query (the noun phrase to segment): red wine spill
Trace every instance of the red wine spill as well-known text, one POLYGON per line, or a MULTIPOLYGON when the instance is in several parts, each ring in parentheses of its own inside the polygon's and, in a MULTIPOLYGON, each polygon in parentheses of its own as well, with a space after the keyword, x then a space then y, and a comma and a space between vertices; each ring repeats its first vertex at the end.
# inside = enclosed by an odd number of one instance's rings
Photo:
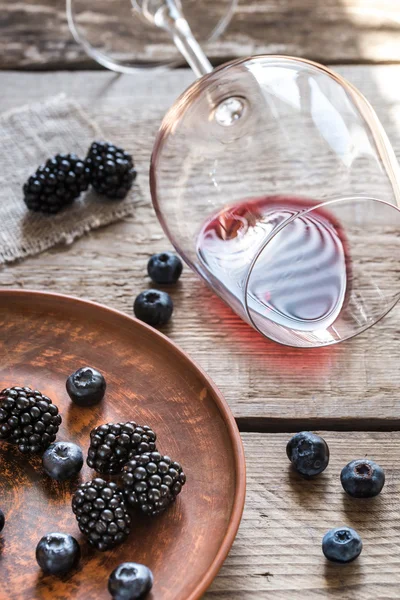
POLYGON ((197 251, 204 269, 204 274, 222 296, 230 295, 230 301, 239 311, 243 301, 245 280, 253 259, 260 252, 249 279, 248 296, 249 308, 256 319, 265 318, 281 326, 305 332, 326 329, 335 322, 345 302, 348 285, 348 275, 349 263, 344 234, 338 221, 326 209, 318 208, 299 216, 284 227, 262 248, 269 235, 286 220, 304 210, 318 204, 309 200, 292 197, 275 196, 250 199, 227 208, 205 223, 198 238, 197 251))

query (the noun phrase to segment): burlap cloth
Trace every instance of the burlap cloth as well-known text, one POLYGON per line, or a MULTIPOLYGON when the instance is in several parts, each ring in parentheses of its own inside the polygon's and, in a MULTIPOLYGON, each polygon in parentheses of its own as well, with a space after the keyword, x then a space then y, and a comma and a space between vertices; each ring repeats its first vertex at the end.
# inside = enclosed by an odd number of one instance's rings
MULTIPOLYGON (((84 158, 92 141, 104 138, 96 124, 91 121, 76 102, 61 95, 49 99, 43 103, 26 106, 4 113, 0 117, 0 146, 2 151, 0 157, 0 264, 39 253, 59 243, 68 244, 90 230, 116 221, 133 213, 135 202, 142 198, 139 186, 135 185, 124 200, 111 201, 100 197, 90 190, 82 195, 73 205, 56 215, 48 216, 28 211, 23 201, 22 187, 27 178, 35 172, 36 168, 48 158, 58 153, 75 153, 84 158)), ((119 140, 109 140, 117 144, 119 140)))

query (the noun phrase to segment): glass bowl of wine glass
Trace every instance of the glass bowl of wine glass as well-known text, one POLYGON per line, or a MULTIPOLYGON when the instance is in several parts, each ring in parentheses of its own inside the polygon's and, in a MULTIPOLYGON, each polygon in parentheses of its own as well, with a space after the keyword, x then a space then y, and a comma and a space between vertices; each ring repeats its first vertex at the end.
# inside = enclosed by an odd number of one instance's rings
POLYGON ((164 118, 154 148, 151 166, 152 197, 159 218, 173 245, 195 271, 243 318, 264 335, 280 343, 303 347, 329 345, 349 338, 371 326, 390 310, 399 299, 400 273, 398 266, 400 221, 397 165, 387 139, 371 107, 358 91, 341 78, 323 67, 304 60, 275 56, 258 56, 224 65, 196 82, 179 98, 164 118))

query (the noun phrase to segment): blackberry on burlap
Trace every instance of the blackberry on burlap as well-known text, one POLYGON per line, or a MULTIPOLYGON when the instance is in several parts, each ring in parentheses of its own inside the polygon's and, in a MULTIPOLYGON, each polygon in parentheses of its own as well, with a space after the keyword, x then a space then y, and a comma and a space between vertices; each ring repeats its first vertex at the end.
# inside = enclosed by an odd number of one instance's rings
POLYGON ((124 467, 122 478, 122 487, 126 501, 131 506, 140 508, 141 511, 151 516, 161 513, 176 499, 186 481, 186 477, 180 464, 171 460, 168 456, 162 456, 158 451, 135 456, 124 467))
POLYGON ((91 431, 90 438, 90 446, 88 452, 87 462, 88 466, 103 474, 117 474, 121 472, 124 465, 132 455, 141 454, 145 452, 151 452, 156 449, 156 435, 149 426, 141 426, 133 421, 124 423, 110 423, 98 426, 91 431))
POLYGON ((121 148, 107 142, 93 142, 88 152, 85 163, 89 169, 91 176, 90 181, 95 191, 112 199, 121 199, 125 197, 132 186, 133 181, 136 179, 137 173, 134 167, 132 156, 121 148))
POLYGON ((55 441, 58 430, 62 420, 57 407, 52 402, 50 398, 31 388, 14 386, 0 391, 0 439, 18 445, 19 450, 23 453, 37 453, 45 451, 51 443, 55 441))
POLYGON ((129 534, 131 520, 126 508, 122 493, 114 482, 107 482, 100 478, 96 478, 79 486, 72 498, 72 508, 77 520, 81 532, 87 536, 89 544, 101 551, 107 550, 123 542, 129 534))
POLYGON ((57 213, 63 208, 71 204, 82 192, 87 190, 89 185, 90 173, 89 169, 79 157, 75 154, 58 154, 39 167, 35 173, 27 180, 23 187, 24 199, 25 203, 30 210, 51 214, 57 213))

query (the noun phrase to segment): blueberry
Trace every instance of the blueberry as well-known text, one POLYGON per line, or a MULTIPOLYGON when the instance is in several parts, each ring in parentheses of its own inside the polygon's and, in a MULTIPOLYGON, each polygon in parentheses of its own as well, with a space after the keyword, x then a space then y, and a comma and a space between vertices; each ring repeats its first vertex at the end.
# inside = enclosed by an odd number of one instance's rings
POLYGON ((183 267, 182 262, 178 256, 170 252, 164 252, 162 253, 153 255, 150 259, 147 266, 148 273, 150 277, 155 283, 162 284, 175 284, 178 280, 182 272, 183 267))
POLYGON ((74 373, 68 377, 66 384, 67 391, 72 401, 79 406, 89 406, 97 404, 103 399, 106 389, 106 382, 104 376, 98 371, 91 367, 84 367, 79 369, 74 373))
POLYGON ((322 549, 324 554, 327 559, 334 562, 345 563, 351 562, 359 556, 362 550, 362 541, 358 533, 354 529, 347 527, 343 527, 333 529, 327 532, 323 538, 322 543, 322 549))
POLYGON ((350 462, 341 470, 341 482, 346 493, 353 497, 360 498, 368 498, 376 496, 381 492, 385 482, 385 474, 383 469, 375 462, 365 459, 358 459, 350 462))
POLYGON ((134 302, 134 313, 137 318, 152 326, 158 326, 165 325, 170 320, 173 310, 173 303, 171 297, 166 292, 150 289, 143 292, 137 296, 134 302))
POLYGON ((60 533, 51 533, 41 538, 36 548, 36 559, 41 569, 48 574, 60 575, 68 572, 78 564, 81 554, 80 547, 76 539, 68 534, 60 533))
POLYGON ((60 481, 66 480, 76 476, 82 468, 83 464, 83 454, 81 448, 76 444, 68 442, 57 442, 50 445, 43 455, 42 462, 44 470, 51 478, 60 481))
POLYGON ((0 509, 0 532, 2 531, 4 527, 5 521, 4 513, 0 509))
POLYGON ((130 562, 126 562, 119 565, 110 575, 108 585, 108 589, 111 595, 114 600, 134 600, 144 598, 151 589, 153 585, 153 576, 151 570, 146 566, 139 564, 130 562))
POLYGON ((324 439, 317 435, 310 432, 299 432, 292 437, 289 441, 286 448, 287 455, 293 466, 300 474, 306 477, 314 476, 323 472, 329 464, 329 449, 327 444, 324 439))

